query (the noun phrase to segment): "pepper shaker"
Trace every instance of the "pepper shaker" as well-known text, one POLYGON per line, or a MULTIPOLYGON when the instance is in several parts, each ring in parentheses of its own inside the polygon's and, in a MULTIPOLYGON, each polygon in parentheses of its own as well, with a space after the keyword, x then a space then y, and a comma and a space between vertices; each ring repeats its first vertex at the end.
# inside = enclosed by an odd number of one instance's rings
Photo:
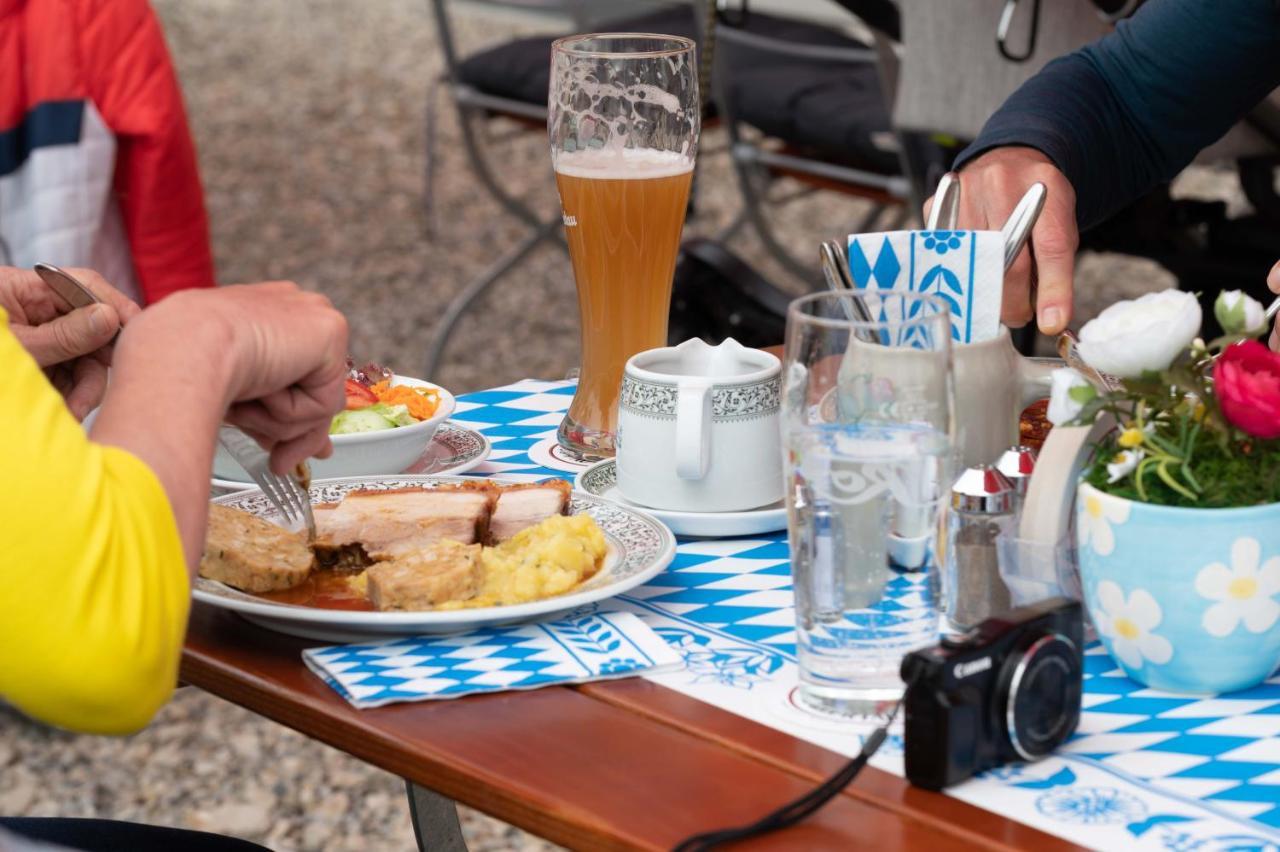
POLYGON ((944 609, 948 628, 951 632, 964 632, 988 618, 1011 609, 1010 594, 999 572, 997 540, 1001 535, 1014 535, 1016 522, 1017 489, 1014 483, 993 465, 980 465, 967 469, 953 485, 947 519, 945 564, 942 580, 944 609))

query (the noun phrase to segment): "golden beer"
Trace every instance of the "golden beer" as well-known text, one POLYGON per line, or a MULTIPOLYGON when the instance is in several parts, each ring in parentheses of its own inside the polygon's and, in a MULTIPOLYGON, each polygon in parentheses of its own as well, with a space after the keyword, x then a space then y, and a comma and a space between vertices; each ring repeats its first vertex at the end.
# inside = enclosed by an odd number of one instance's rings
POLYGON ((568 414, 566 436, 577 445, 592 445, 591 433, 615 433, 620 385, 626 361, 637 352, 665 345, 673 275, 691 184, 692 168, 686 159, 670 152, 628 150, 609 154, 595 151, 561 155, 556 167, 556 179, 564 216, 565 232, 578 290, 581 327, 581 366, 578 388, 568 414))

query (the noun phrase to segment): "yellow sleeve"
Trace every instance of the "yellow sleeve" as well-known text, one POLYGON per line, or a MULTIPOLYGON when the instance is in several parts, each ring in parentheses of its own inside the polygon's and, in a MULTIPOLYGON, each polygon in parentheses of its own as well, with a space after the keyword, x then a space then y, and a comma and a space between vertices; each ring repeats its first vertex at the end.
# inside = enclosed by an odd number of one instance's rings
POLYGON ((189 606, 189 583, 181 541, 167 495, 148 465, 125 451, 92 443, 35 363, 9 331, 4 311, 0 311, 0 516, 0 697, 38 720, 77 731, 112 734, 130 733, 144 726, 174 690, 189 606))

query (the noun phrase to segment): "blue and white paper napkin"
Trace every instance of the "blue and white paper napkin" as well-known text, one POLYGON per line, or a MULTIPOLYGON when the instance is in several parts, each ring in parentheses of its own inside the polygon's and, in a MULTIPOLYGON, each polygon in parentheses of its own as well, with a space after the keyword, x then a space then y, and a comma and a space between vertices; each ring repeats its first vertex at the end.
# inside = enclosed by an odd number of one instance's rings
MULTIPOLYGON (((998 334, 1003 288, 1004 262, 1004 241, 1000 231, 937 231, 879 232, 850 235, 848 239, 849 267, 855 286, 862 290, 885 292, 893 291, 927 293, 943 299, 950 307, 953 340, 964 344, 992 339, 998 334)), ((883 317, 887 320, 898 320, 902 317, 883 317)))
POLYGON ((426 636, 375 643, 315 648, 302 652, 305 664, 353 705, 361 709, 399 702, 452 698, 478 693, 532 689, 550 685, 579 683, 680 669, 683 658, 632 613, 590 614, 551 622, 484 628, 460 635, 426 636))

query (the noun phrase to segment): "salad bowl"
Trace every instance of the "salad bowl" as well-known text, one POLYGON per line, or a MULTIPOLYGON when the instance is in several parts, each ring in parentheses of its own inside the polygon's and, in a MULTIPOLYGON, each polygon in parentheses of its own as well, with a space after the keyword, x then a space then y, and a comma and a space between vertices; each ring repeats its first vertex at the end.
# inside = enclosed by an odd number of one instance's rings
MULTIPOLYGON (((439 394, 439 403, 431 418, 407 425, 371 431, 332 435, 333 453, 328 459, 311 459, 310 464, 313 478, 389 475, 400 473, 419 459, 432 440, 441 424, 453 413, 456 402, 453 394, 433 383, 405 376, 392 375, 391 385, 433 389, 439 394)), ((213 476, 222 480, 247 481, 247 475, 229 454, 219 446, 213 460, 213 476)))

